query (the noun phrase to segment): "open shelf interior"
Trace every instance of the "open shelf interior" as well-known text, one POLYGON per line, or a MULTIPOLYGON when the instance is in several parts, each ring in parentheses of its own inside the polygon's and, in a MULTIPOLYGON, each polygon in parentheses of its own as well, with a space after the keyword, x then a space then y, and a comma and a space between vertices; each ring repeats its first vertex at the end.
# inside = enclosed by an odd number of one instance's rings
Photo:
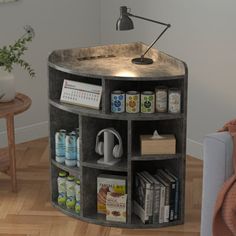
POLYGON ((60 99, 61 93, 63 87, 63 83, 65 79, 79 82, 88 83, 90 84, 102 86, 102 80, 98 78, 92 78, 75 75, 56 70, 56 69, 49 67, 49 78, 50 76, 49 85, 49 98, 53 100, 54 99, 60 99))
POLYGON ((49 108, 50 112, 50 136, 51 154, 51 158, 55 160, 55 134, 61 129, 63 129, 67 131, 68 132, 74 131, 75 129, 79 127, 79 116, 76 114, 72 114, 74 113, 67 112, 51 105, 50 106, 49 108))
MULTIPOLYGON (((84 184, 85 183, 93 183, 84 185, 83 194, 83 200, 84 198, 83 205, 83 216, 86 217, 91 218, 95 218, 102 214, 97 213, 97 177, 101 174, 115 175, 122 176, 127 176, 127 174, 123 172, 117 172, 101 170, 85 167, 84 166, 82 176, 84 184)), ((127 184, 127 180, 126 183, 126 189, 128 188, 127 184)), ((104 216, 103 214, 103 219, 105 219, 104 216)))
POLYGON ((145 159, 146 155, 141 155, 141 146, 140 135, 153 135, 153 134, 156 129, 160 136, 161 135, 169 134, 170 135, 174 135, 176 140, 176 154, 172 154, 168 155, 168 154, 163 155, 161 154, 151 155, 147 155, 147 159, 157 159, 166 158, 170 159, 174 158, 178 158, 183 151, 183 135, 181 131, 181 130, 183 126, 183 120, 179 119, 175 119, 173 120, 169 120, 145 121, 132 121, 132 144, 131 148, 132 152, 131 154, 132 158, 137 160, 141 158, 145 159))
MULTIPOLYGON (((155 88, 164 86, 168 88, 177 88, 181 90, 182 97, 181 95, 181 97, 183 102, 184 94, 183 83, 183 79, 168 80, 164 79, 166 80, 146 81, 125 81, 125 82, 121 80, 105 80, 105 109, 106 113, 111 113, 111 95, 112 91, 116 90, 120 90, 124 92, 130 91, 133 90, 140 92, 140 94, 144 91, 151 91, 155 92, 155 88)), ((181 103, 181 113, 185 112, 184 111, 184 105, 182 101, 181 103)), ((164 113, 167 114, 169 113, 164 113)))
MULTIPOLYGON (((166 169, 170 171, 173 175, 177 177, 179 182, 178 203, 178 218, 171 222, 168 222, 168 224, 178 222, 183 216, 182 217, 183 212, 181 208, 183 203, 184 179, 185 178, 183 170, 180 168, 182 164, 182 161, 178 159, 173 159, 169 160, 149 161, 136 162, 132 162, 132 168, 131 166, 132 172, 132 182, 131 180, 132 186, 132 192, 131 197, 133 202, 135 198, 135 189, 136 191, 135 183, 136 173, 144 171, 146 171, 152 175, 153 176, 155 175, 158 169, 166 169)), ((132 205, 132 222, 136 222, 141 221, 138 216, 134 213, 134 205, 132 205)), ((158 225, 158 222, 154 224, 158 225)), ((160 225, 164 225, 166 224, 162 224, 160 225)))
MULTIPOLYGON (((82 137, 82 162, 86 162, 95 164, 96 163, 98 159, 102 158, 102 156, 95 152, 96 140, 97 134, 98 134, 100 130, 107 128, 112 128, 116 130, 120 135, 122 140, 123 150, 123 154, 121 158, 121 164, 122 162, 125 169, 127 165, 127 121, 118 121, 114 122, 113 120, 106 119, 102 119, 94 118, 83 116, 82 119, 82 127, 81 131, 82 137)), ((99 137, 98 142, 103 142, 103 135, 102 133, 99 137)), ((114 145, 118 145, 118 141, 116 137, 114 137, 114 145)))

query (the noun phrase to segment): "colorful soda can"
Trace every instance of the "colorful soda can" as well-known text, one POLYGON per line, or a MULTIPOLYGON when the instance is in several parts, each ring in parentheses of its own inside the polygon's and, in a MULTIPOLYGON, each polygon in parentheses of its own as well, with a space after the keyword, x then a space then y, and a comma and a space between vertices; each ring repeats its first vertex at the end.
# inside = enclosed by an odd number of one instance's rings
POLYGON ((141 94, 141 112, 144 113, 154 113, 155 111, 155 97, 154 92, 150 91, 143 91, 141 94))
POLYGON ((111 112, 116 113, 120 113, 125 112, 125 93, 123 91, 119 90, 114 90, 116 91, 112 91, 111 96, 111 112))
POLYGON ((126 112, 129 113, 138 113, 140 110, 140 93, 137 91, 128 91, 126 94, 126 112))
POLYGON ((73 167, 71 166, 76 166, 77 162, 77 137, 76 132, 73 131, 67 135, 66 136, 66 145, 65 160, 65 164, 68 166, 73 167))
POLYGON ((159 113, 166 112, 167 112, 167 107, 168 103, 167 105, 168 95, 168 91, 167 87, 158 87, 155 89, 156 97, 156 112, 161 112, 159 113))
POLYGON ((56 132, 55 137, 55 155, 56 153, 55 157, 56 161, 60 163, 64 163, 65 161, 65 144, 66 134, 66 130, 62 129, 60 129, 59 132, 56 132))

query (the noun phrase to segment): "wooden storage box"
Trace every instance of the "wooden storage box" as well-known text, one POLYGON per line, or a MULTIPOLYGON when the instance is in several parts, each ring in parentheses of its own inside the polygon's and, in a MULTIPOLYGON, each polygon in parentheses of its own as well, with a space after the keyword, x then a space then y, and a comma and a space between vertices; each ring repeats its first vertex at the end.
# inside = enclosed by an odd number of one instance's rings
POLYGON ((174 135, 160 135, 164 138, 158 139, 152 139, 152 135, 140 135, 141 149, 141 155, 146 155, 165 154, 176 154, 176 140, 174 135))

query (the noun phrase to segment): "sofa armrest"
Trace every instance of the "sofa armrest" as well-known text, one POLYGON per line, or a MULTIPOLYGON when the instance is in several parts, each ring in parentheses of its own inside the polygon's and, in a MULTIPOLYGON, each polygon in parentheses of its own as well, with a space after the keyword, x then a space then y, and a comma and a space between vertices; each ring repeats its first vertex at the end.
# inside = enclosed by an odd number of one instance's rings
POLYGON ((203 173, 203 188, 202 201, 201 224, 201 236, 212 236, 212 223, 214 210, 214 206, 216 201, 217 195, 221 187, 225 181, 232 175, 233 171, 232 158, 233 146, 233 142, 232 138, 228 132, 220 132, 216 133, 210 134, 204 138, 203 149, 203 158, 204 162, 203 173))

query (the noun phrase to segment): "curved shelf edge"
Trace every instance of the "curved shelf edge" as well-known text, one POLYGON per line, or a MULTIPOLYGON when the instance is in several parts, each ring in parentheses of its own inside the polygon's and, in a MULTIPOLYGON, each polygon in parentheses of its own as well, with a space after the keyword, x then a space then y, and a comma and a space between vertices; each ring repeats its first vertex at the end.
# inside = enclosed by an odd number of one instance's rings
POLYGON ((143 224, 135 215, 134 218, 133 223, 131 224, 119 222, 115 222, 107 221, 105 220, 105 216, 97 214, 92 215, 91 218, 87 217, 82 217, 84 216, 79 215, 74 212, 67 209, 59 206, 59 205, 52 201, 52 205, 56 208, 63 212, 63 213, 67 215, 78 219, 88 223, 91 223, 108 227, 112 227, 127 228, 139 229, 146 228, 146 229, 151 228, 159 228, 169 226, 173 226, 178 225, 183 223, 183 221, 177 220, 173 222, 166 223, 160 224, 143 224))
POLYGON ((152 161, 169 160, 181 158, 182 154, 180 153, 176 153, 178 154, 166 154, 150 155, 133 155, 131 158, 132 161, 152 161))
POLYGON ((167 120, 180 119, 184 118, 184 114, 180 113, 179 114, 159 113, 147 114, 139 113, 135 114, 123 113, 118 114, 108 113, 104 113, 100 110, 97 110, 83 107, 75 105, 68 104, 60 102, 60 100, 59 99, 55 100, 50 99, 49 101, 50 105, 51 105, 65 111, 76 114, 81 115, 100 118, 106 119, 119 120, 138 120, 142 121, 153 120, 167 120))
POLYGON ((67 172, 69 172, 76 176, 80 175, 80 168, 76 167, 69 167, 63 164, 59 163, 52 159, 51 158, 51 163, 55 166, 67 172))
POLYGON ((96 169, 111 171, 120 172, 127 172, 127 160, 125 159, 123 160, 122 160, 118 163, 112 166, 106 165, 101 164, 97 163, 97 160, 82 162, 82 166, 96 169))

